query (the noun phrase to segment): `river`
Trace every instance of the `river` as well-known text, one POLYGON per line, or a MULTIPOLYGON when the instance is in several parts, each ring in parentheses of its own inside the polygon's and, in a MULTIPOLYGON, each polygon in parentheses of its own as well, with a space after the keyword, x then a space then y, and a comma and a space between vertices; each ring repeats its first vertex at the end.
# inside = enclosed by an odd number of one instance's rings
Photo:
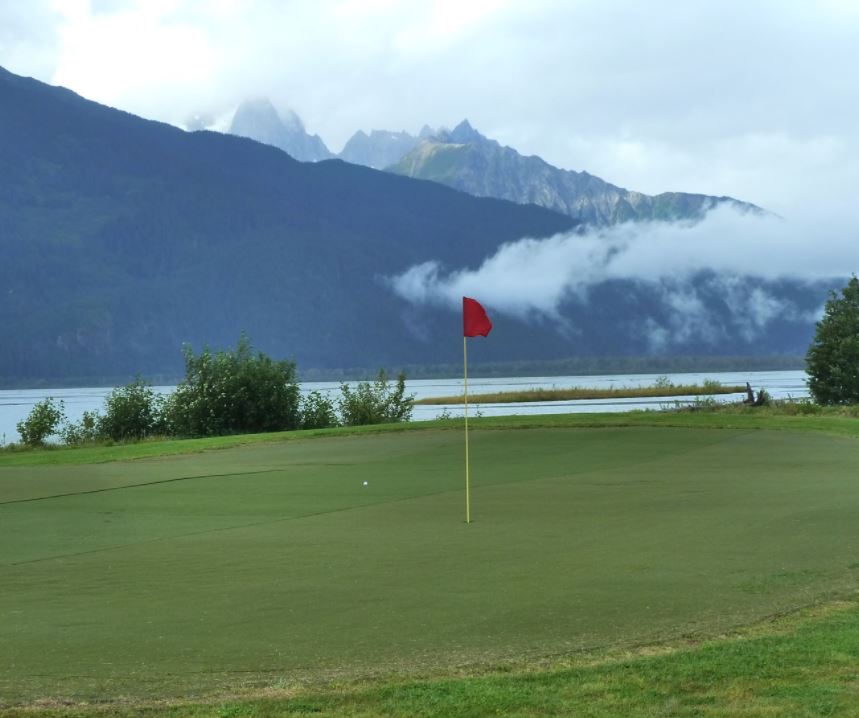
MULTIPOLYGON (((748 380, 754 389, 765 388, 773 398, 807 397, 806 374, 802 371, 772 371, 768 372, 739 372, 668 374, 640 374, 538 377, 474 378, 469 380, 469 394, 539 388, 589 387, 598 388, 652 386, 660 376, 665 376, 674 384, 700 384, 706 379, 717 381, 724 385, 744 385, 748 380)), ((19 440, 16 424, 25 418, 36 403, 50 397, 63 402, 67 418, 72 421, 79 420, 84 411, 100 411, 111 387, 85 388, 0 390, 0 446, 19 440)), ((485 416, 582 412, 617 412, 635 409, 659 409, 680 403, 693 403, 695 396, 618 399, 578 400, 510 404, 500 403, 473 405, 469 411, 472 416, 478 411, 485 416)), ((409 380, 406 389, 417 398, 454 395, 462 392, 463 382, 461 378, 409 380)), ((446 411, 450 416, 462 416, 463 405, 419 405, 414 408, 413 420, 431 419, 446 411)), ((307 382, 300 385, 302 392, 316 390, 338 396, 340 382, 307 382)), ((716 396, 719 401, 735 401, 743 397, 738 394, 716 396)), ((158 392, 169 393, 176 387, 153 387, 158 392)))

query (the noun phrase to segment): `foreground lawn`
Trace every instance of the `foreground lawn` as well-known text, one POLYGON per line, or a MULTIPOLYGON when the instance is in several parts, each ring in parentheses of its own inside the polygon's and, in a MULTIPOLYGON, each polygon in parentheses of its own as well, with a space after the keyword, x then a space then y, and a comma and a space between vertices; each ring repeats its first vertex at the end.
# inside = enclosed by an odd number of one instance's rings
POLYGON ((395 718, 479 718, 502 715, 517 718, 548 716, 582 716, 588 718, 674 716, 678 718, 762 718, 776 716, 803 718, 859 715, 859 603, 855 599, 825 605, 700 644, 678 643, 623 652, 575 655, 568 659, 476 675, 406 681, 391 680, 368 683, 336 683, 310 688, 287 684, 265 690, 262 696, 229 699, 214 698, 204 703, 116 704, 43 705, 0 712, 4 718, 82 718, 86 716, 119 716, 125 718, 260 718, 318 716, 336 718, 366 718, 374 715, 395 718))
MULTIPOLYGON (((566 418, 542 417, 535 425, 512 418, 488 421, 472 434, 474 524, 463 524, 462 433, 430 429, 383 433, 330 432, 324 440, 233 437, 245 445, 183 455, 116 461, 129 447, 5 454, 49 463, 0 467, 0 696, 7 706, 50 700, 142 702, 317 685, 323 711, 421 716, 416 709, 397 713, 389 706, 429 702, 426 715, 454 715, 452 704, 511 691, 511 709, 538 715, 534 690, 555 705, 558 674, 401 685, 411 677, 550 663, 561 657, 691 638, 697 640, 854 591, 858 584, 859 444, 824 431, 856 432, 839 417, 780 417, 786 427, 813 426, 818 432, 761 430, 759 417, 688 414, 673 417, 685 427, 634 425, 640 415, 590 418, 590 429, 570 427, 566 418), (345 697, 323 687, 370 679, 381 682, 345 697), (79 457, 88 451, 101 452, 101 463, 56 463, 57 457, 79 457)), ((277 715, 283 703, 233 707, 224 715, 277 715)), ((569 701, 610 688, 581 676, 569 701)), ((647 678, 617 690, 640 689, 661 701, 662 689, 647 678)), ((686 693, 697 695, 703 679, 692 666, 686 693)), ((804 665, 801 655, 777 659, 804 665)), ((845 648, 841 661, 856 658, 845 648)))

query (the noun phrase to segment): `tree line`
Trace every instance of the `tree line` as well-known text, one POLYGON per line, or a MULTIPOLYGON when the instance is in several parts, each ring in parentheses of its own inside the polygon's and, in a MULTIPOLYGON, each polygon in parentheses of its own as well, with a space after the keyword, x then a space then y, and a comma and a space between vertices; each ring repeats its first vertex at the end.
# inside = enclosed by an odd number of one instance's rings
POLYGON ((411 418, 415 398, 405 393, 405 374, 401 372, 392 382, 382 369, 374 382, 359 382, 355 388, 341 382, 338 398, 314 390, 302 395, 299 388, 295 362, 273 359, 261 352, 255 352, 247 335, 242 334, 235 350, 212 351, 207 347, 196 355, 190 347, 184 347, 185 376, 171 395, 158 394, 141 378, 113 390, 106 398, 102 412, 85 412, 80 420, 72 422, 66 418, 63 403, 48 397, 36 405, 26 419, 16 424, 22 443, 28 446, 39 446, 55 434, 67 445, 79 445, 101 441, 132 441, 154 436, 175 437, 200 437, 231 434, 270 432, 407 421, 411 418))
MULTIPOLYGON (((409 421, 413 410, 414 396, 405 394, 405 374, 401 372, 392 385, 383 369, 374 382, 361 382, 354 388, 342 382, 338 400, 315 390, 301 396, 294 361, 274 360, 261 352, 254 352, 248 337, 242 334, 235 350, 213 352, 207 348, 197 355, 190 347, 184 347, 185 377, 170 396, 158 395, 142 378, 114 390, 106 397, 103 413, 86 412, 78 422, 67 421, 62 403, 49 398, 37 404, 26 419, 16 425, 24 445, 39 446, 51 435, 58 435, 66 444, 75 445, 98 441, 129 441, 153 436, 195 437, 409 421)), ((839 295, 832 291, 806 356, 809 392, 817 406, 859 405, 859 279, 854 275, 839 295)))

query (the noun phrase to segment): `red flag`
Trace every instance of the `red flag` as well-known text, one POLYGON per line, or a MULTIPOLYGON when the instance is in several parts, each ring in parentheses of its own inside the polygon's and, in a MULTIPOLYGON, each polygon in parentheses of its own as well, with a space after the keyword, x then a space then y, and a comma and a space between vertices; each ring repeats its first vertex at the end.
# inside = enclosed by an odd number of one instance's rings
POLYGON ((463 297, 463 331, 465 337, 472 337, 480 335, 486 337, 490 332, 493 326, 482 305, 477 301, 467 297, 463 297))

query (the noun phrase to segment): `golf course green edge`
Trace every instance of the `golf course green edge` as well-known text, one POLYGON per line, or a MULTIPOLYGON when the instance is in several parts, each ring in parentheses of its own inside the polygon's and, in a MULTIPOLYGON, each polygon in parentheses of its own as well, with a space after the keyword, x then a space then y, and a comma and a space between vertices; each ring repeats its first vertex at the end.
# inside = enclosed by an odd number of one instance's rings
POLYGON ((442 718, 523 717, 573 715, 593 718, 663 716, 722 718, 853 716, 859 714, 859 601, 856 594, 771 618, 707 641, 681 640, 619 651, 591 652, 532 664, 495 666, 478 671, 458 670, 448 675, 405 680, 394 678, 330 683, 312 686, 288 685, 188 702, 170 701, 61 704, 46 702, 14 707, 0 705, 1 718, 83 718, 87 716, 116 716, 120 718, 260 718, 314 716, 361 718, 372 716, 442 718))
MULTIPOLYGON (((843 580, 839 587, 791 608, 712 631, 681 633, 669 638, 619 645, 610 641, 590 648, 475 662, 456 663, 399 671, 389 664, 375 673, 318 673, 313 679, 233 675, 228 687, 180 699, 168 698, 152 683, 147 690, 101 698, 22 701, 0 695, 0 718, 110 716, 183 718, 297 716, 589 716, 859 716, 859 599, 855 579, 843 580)), ((859 419, 838 415, 793 416, 741 409, 734 411, 669 412, 481 418, 470 424, 477 432, 494 430, 660 428, 725 431, 725 435, 745 434, 748 456, 772 432, 813 432, 851 439, 859 436, 859 419)), ((378 434, 400 444, 395 432, 420 432, 428 429, 462 431, 461 419, 368 427, 189 440, 151 441, 125 445, 0 452, 0 466, 78 465, 197 454, 212 450, 315 439, 378 434)), ((747 580, 740 587, 745 596, 776 595, 793 586, 818 581, 810 570, 781 571, 763 581, 747 580)), ((848 558, 852 537, 842 516, 842 560, 850 571, 859 570, 859 556, 848 558)), ((853 462, 850 442, 841 441, 842 459, 853 462)), ((224 481, 214 474, 186 480, 224 481)), ((774 461, 779 455, 764 451, 761 456, 774 461)), ((46 562, 44 575, 49 581, 52 569, 46 562)), ((647 436, 640 441, 640 451, 648 448, 647 436)), ((640 494, 647 499, 649 483, 640 494)))
MULTIPOLYGON (((560 428, 660 427, 711 429, 818 431, 843 436, 859 438, 859 418, 834 413, 822 415, 789 415, 753 408, 737 408, 736 410, 702 411, 639 411, 608 413, 577 413, 469 418, 469 426, 474 430, 560 428)), ((166 439, 158 437, 146 440, 114 445, 68 446, 51 446, 36 449, 9 447, 0 450, 0 466, 33 466, 55 464, 86 464, 180 455, 262 443, 429 430, 463 430, 463 419, 439 419, 426 421, 254 434, 248 434, 186 439, 166 439)))

